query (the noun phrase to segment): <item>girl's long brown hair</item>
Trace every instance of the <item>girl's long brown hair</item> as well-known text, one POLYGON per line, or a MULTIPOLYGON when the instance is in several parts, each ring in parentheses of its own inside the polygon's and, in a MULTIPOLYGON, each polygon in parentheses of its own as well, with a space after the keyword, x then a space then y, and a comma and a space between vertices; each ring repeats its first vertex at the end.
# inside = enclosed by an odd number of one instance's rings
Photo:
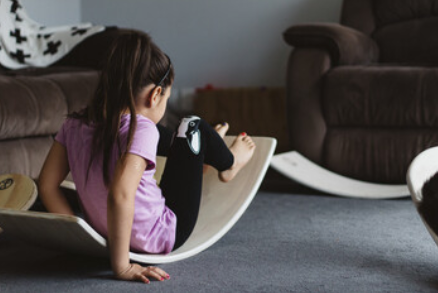
POLYGON ((119 132, 121 117, 124 112, 128 110, 131 115, 126 147, 127 152, 130 148, 137 124, 135 112, 135 100, 137 96, 144 87, 151 84, 162 86, 163 90, 172 84, 174 77, 174 72, 169 59, 152 41, 148 34, 136 31, 122 32, 109 49, 104 60, 97 89, 88 106, 82 112, 74 113, 69 117, 80 119, 85 123, 92 124, 95 128, 92 144, 92 151, 87 173, 87 178, 92 161, 102 153, 103 177, 106 187, 110 184, 109 163, 116 142, 119 152, 119 157, 122 156, 119 132))

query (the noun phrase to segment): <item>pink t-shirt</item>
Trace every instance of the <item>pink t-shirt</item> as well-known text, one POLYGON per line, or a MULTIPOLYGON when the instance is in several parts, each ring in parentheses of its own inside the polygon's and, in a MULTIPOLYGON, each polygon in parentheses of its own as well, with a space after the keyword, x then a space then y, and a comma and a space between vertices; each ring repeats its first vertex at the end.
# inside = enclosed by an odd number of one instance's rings
MULTIPOLYGON (((176 216, 165 204, 165 199, 154 178, 156 159, 156 154, 159 137, 158 129, 152 121, 142 115, 137 115, 137 126, 129 153, 143 157, 147 162, 147 167, 142 176, 135 198, 135 210, 130 243, 132 251, 151 253, 169 253, 175 244, 176 216)), ((86 181, 87 171, 91 153, 94 128, 76 119, 68 118, 54 139, 66 147, 71 173, 76 186, 82 208, 85 214, 87 222, 102 236, 107 237, 107 200, 108 190, 105 186, 103 179, 102 156, 97 156, 93 161, 88 174, 88 181, 86 181)), ((129 127, 130 115, 123 115, 121 120, 120 133, 122 152, 126 149, 126 144, 129 127)), ((115 146, 110 161, 110 179, 113 175, 118 156, 117 146, 115 146)))

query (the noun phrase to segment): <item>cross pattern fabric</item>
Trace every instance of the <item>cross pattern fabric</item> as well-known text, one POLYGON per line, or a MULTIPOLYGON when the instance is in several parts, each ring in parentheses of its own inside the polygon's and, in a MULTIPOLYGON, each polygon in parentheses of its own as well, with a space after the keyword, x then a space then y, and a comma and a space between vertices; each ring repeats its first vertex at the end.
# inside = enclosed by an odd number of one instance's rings
POLYGON ((105 26, 95 26, 89 23, 76 24, 71 26, 64 26, 46 27, 32 20, 27 14, 24 8, 18 0, 0 0, 0 63, 5 67, 12 69, 17 69, 27 67, 44 67, 48 66, 62 58, 78 44, 86 38, 101 31, 105 30, 105 26))

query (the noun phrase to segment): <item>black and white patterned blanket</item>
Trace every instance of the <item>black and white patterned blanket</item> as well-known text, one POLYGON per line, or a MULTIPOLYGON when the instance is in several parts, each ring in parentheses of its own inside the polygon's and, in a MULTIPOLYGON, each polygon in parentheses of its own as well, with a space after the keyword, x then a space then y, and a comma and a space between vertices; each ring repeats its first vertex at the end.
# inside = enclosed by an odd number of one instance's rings
POLYGON ((18 0, 0 0, 0 63, 7 68, 16 69, 27 67, 45 67, 59 60, 64 56, 78 44, 86 38, 105 29, 105 26, 94 26, 89 23, 85 23, 69 26, 46 27, 31 19, 27 14, 24 8, 18 0))

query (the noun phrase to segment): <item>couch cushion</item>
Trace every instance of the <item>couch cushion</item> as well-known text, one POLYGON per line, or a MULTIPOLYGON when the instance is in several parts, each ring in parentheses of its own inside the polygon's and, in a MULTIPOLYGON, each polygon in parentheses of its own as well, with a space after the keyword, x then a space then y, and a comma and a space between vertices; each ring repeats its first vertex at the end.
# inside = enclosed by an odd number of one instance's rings
POLYGON ((405 184, 406 172, 414 157, 426 148, 432 147, 438 145, 438 133, 437 129, 422 129, 408 128, 404 129, 382 128, 350 127, 333 127, 328 130, 323 149, 323 165, 327 168, 339 174, 366 181, 393 184, 405 184))
POLYGON ((78 111, 84 108, 88 103, 91 98, 94 94, 96 89, 99 77, 98 71, 92 70, 87 70, 89 71, 75 72, 74 74, 70 73, 62 73, 46 75, 45 78, 50 80, 58 85, 58 86, 64 94, 67 104, 69 114, 73 112, 78 111))
POLYGON ((438 22, 438 2, 434 0, 374 0, 373 5, 376 27, 372 35, 378 44, 380 51, 380 62, 391 63, 438 65, 438 36, 437 32, 438 22))
POLYGON ((77 111, 85 106, 92 95, 98 79, 96 71, 85 71, 87 72, 61 73, 39 76, 0 76, 0 124, 0 139, 6 139, 19 138, 31 136, 39 136, 55 134, 62 124, 67 114, 73 111, 77 111))
POLYGON ((373 2, 373 8, 377 27, 381 27, 387 25, 415 19, 432 17, 433 16, 438 16, 438 2, 434 0, 375 0, 373 2))
POLYGON ((438 78, 438 68, 406 67, 376 66, 346 66, 336 68, 327 74, 324 83, 322 103, 324 115, 329 126, 342 126, 355 127, 359 126, 403 128, 428 127, 438 128, 438 78))
POLYGON ((7 139, 31 136, 37 136, 51 134, 55 133, 58 129, 67 113, 67 106, 64 94, 56 84, 50 80, 37 77, 10 77, 0 76, 0 139, 7 139))
POLYGON ((7 140, 0 142, 0 174, 15 173, 27 175, 34 179, 38 177, 42 166, 53 142, 52 136, 44 136, 42 137, 32 137, 20 139, 7 140))
POLYGON ((438 65, 438 17, 432 17, 428 18, 416 19, 396 23, 381 27, 372 34, 379 47, 380 53, 380 62, 385 63, 396 63, 416 65, 438 65))

